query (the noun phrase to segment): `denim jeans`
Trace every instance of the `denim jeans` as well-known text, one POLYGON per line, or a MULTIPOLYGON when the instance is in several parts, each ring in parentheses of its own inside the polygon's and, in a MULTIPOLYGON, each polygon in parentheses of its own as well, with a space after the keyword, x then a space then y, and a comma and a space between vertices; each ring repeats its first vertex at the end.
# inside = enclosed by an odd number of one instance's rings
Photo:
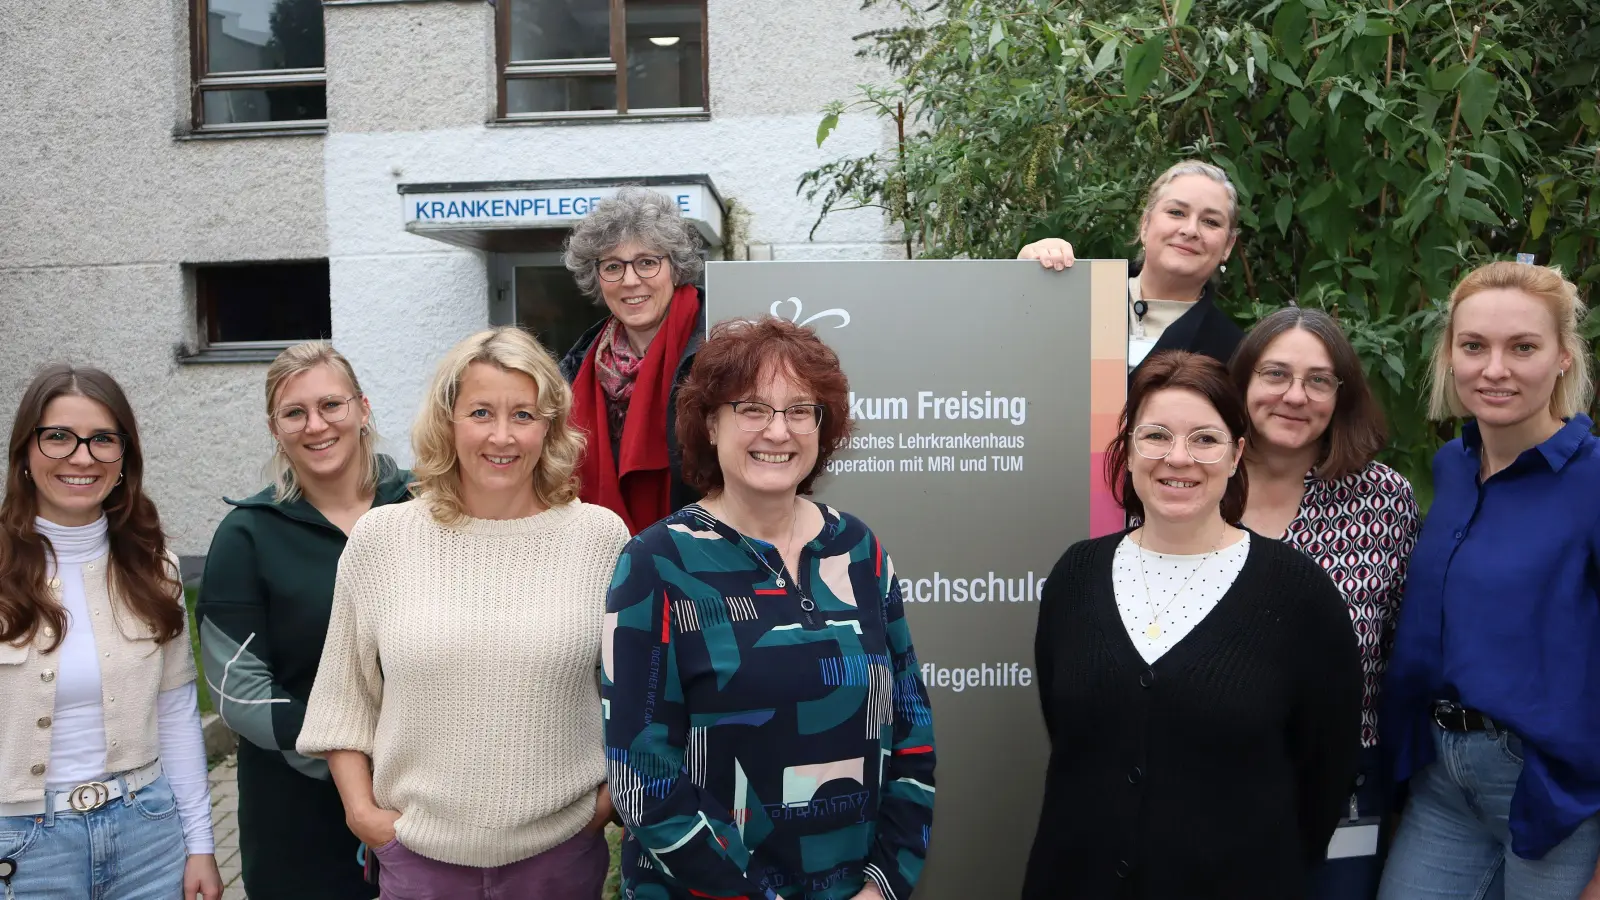
POLYGON ((1511 801, 1522 767, 1522 743, 1515 734, 1502 730, 1461 733, 1433 729, 1437 759, 1412 778, 1411 791, 1381 883, 1379 900, 1574 900, 1593 876, 1600 851, 1600 819, 1589 819, 1541 860, 1526 860, 1512 854, 1509 819, 1511 801))
POLYGON ((5 900, 175 900, 181 895, 187 854, 176 801, 164 775, 135 794, 123 796, 87 813, 44 813, 34 816, 0 817, 0 857, 13 860, 17 869, 3 893, 5 900))

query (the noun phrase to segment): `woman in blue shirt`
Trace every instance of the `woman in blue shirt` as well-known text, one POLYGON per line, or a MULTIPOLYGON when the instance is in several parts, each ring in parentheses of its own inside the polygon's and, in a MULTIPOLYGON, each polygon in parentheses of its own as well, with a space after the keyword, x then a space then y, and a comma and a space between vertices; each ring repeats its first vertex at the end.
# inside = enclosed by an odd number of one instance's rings
POLYGON ((1410 795, 1381 886, 1380 900, 1504 897, 1508 900, 1600 899, 1600 819, 1600 556, 1600 448, 1584 410, 1590 397, 1589 350, 1577 329, 1584 308, 1573 285, 1550 268, 1499 261, 1475 270, 1455 289, 1433 363, 1431 411, 1435 418, 1470 417, 1459 438, 1442 447, 1434 461, 1435 499, 1413 554, 1382 702, 1382 727, 1398 781, 1409 781, 1410 795))

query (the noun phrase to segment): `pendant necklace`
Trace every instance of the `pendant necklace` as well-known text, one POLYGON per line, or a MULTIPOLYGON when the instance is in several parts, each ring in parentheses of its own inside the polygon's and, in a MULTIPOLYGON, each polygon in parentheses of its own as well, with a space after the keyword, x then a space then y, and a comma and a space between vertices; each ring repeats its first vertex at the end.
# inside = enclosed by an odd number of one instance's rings
MULTIPOLYGON (((787 581, 782 572, 774 568, 765 560, 764 555, 757 550, 747 539, 743 533, 735 531, 739 534, 741 544, 773 575, 777 588, 786 588, 787 581)), ((792 544, 799 506, 796 504, 791 516, 791 525, 787 544, 792 544)), ((781 548, 778 547, 781 561, 782 557, 781 548)))
POLYGON ((1145 572, 1144 561, 1145 549, 1143 545, 1143 533, 1137 542, 1139 571, 1144 592, 1147 608, 1150 612, 1150 622, 1145 631, 1147 638, 1154 640, 1159 639, 1163 632, 1159 620, 1181 596, 1195 576, 1219 550, 1226 531, 1226 524, 1212 550, 1204 556, 1173 596, 1159 611, 1155 609, 1145 572))

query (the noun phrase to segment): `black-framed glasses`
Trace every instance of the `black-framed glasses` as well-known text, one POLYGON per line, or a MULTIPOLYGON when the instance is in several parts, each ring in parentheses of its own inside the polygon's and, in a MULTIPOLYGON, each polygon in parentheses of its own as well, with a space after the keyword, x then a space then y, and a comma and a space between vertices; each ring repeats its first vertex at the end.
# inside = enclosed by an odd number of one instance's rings
POLYGON ((657 255, 642 255, 629 260, 613 259, 600 260, 597 264, 597 271, 600 279, 609 283, 620 282, 625 276, 626 269, 631 266, 636 275, 641 279, 648 279, 654 276, 661 270, 665 256, 657 255))
POLYGON ((743 400, 727 402, 734 410, 737 424, 742 431, 759 432, 765 430, 778 413, 782 412, 788 430, 792 433, 802 435, 814 433, 820 425, 826 406, 819 404, 796 404, 779 410, 764 402, 743 400))
MULTIPOLYGON (((1226 432, 1214 429, 1199 429, 1185 436, 1184 441, 1189 458, 1198 464, 1214 464, 1224 460, 1233 442, 1226 432)), ((1135 452, 1147 459, 1162 460, 1168 457, 1177 443, 1177 438, 1171 430, 1159 425, 1139 425, 1130 433, 1135 452)))
POLYGON ((1297 376, 1287 369, 1279 366, 1264 366, 1253 371, 1264 388, 1270 393, 1278 395, 1286 394, 1296 381, 1300 381, 1307 396, 1316 400, 1327 400, 1333 398, 1342 384, 1342 380, 1327 372, 1316 371, 1304 376, 1297 376))
MULTIPOLYGON (((283 407, 272 414, 272 419, 279 432, 289 434, 299 433, 307 427, 311 415, 306 407, 297 404, 283 407)), ((347 417, 351 403, 362 396, 358 394, 350 397, 326 396, 316 401, 315 410, 324 422, 331 424, 342 421, 347 417)))
POLYGON ((87 437, 80 436, 65 427, 41 426, 34 429, 37 446, 43 455, 51 459, 66 459, 74 455, 80 445, 87 445, 91 458, 102 463, 113 463, 121 459, 125 453, 129 436, 120 432, 98 432, 87 437))

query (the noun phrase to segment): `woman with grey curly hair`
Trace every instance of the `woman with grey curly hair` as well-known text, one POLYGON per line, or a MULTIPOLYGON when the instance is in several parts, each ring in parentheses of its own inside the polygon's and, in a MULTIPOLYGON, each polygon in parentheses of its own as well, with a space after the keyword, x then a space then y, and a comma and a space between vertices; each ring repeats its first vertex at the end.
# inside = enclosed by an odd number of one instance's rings
POLYGON ((687 377, 706 330, 704 292, 694 284, 703 271, 698 235, 670 198, 645 188, 625 187, 601 203, 573 230, 566 243, 564 262, 582 291, 606 307, 611 315, 584 333, 561 361, 559 368, 574 390, 573 422, 589 435, 588 448, 579 470, 582 501, 613 509, 635 534, 699 497, 681 478, 681 452, 675 437, 675 408, 679 384, 687 377))

